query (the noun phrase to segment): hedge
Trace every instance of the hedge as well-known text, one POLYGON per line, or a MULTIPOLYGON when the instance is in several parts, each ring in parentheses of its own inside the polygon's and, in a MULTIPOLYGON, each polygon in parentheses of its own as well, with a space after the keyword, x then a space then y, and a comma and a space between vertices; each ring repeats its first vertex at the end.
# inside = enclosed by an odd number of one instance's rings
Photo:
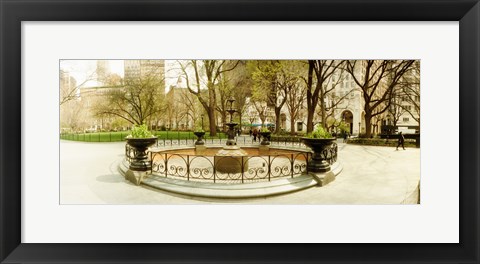
MULTIPOLYGON (((350 138, 352 139, 348 139, 347 143, 349 144, 366 145, 381 146, 396 147, 398 143, 398 140, 394 139, 389 139, 369 138, 350 138)), ((416 147, 416 141, 413 139, 405 139, 404 147, 416 147)))

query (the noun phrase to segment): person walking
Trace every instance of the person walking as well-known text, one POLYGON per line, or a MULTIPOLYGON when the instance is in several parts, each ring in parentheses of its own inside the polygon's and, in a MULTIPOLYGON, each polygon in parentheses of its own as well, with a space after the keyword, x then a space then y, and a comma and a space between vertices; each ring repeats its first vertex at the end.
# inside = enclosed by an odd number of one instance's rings
POLYGON ((257 131, 255 128, 253 131, 253 141, 256 142, 257 135, 257 131))
POLYGON ((401 145, 403 149, 404 150, 405 150, 404 143, 405 139, 402 133, 403 132, 399 132, 399 136, 398 143, 396 149, 397 150, 399 149, 397 148, 401 145))
POLYGON ((345 131, 343 135, 343 142, 346 143, 347 141, 347 137, 348 135, 346 131, 345 131))

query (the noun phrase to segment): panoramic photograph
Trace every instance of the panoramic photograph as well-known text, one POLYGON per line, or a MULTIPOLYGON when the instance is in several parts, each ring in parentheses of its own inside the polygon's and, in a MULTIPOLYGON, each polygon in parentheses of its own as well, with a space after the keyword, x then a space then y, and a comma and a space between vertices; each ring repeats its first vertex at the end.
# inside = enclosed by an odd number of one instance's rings
POLYGON ((60 204, 166 204, 171 205, 194 204, 366 205, 420 204, 420 60, 404 59, 372 60, 111 60, 59 60, 59 86, 60 204))

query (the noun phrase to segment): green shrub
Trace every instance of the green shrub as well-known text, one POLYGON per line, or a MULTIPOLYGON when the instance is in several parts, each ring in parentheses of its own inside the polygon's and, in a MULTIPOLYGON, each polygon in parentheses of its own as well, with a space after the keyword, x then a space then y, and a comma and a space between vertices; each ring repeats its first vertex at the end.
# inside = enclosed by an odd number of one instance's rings
POLYGON ((272 132, 266 127, 262 127, 260 130, 260 132, 272 132))
POLYGON ((327 131, 320 125, 317 125, 316 129, 310 134, 306 137, 320 139, 325 139, 332 138, 332 135, 327 131))
POLYGON ((133 138, 148 138, 153 137, 153 135, 148 129, 146 124, 141 124, 143 125, 134 125, 131 131, 131 134, 128 136, 126 137, 133 138))
MULTIPOLYGON (((386 140, 388 139, 370 138, 350 138, 352 139, 348 139, 347 143, 350 144, 366 145, 377 146, 385 146, 396 147, 398 144, 398 140, 394 139, 386 140)), ((411 139, 406 139, 404 143, 405 147, 416 147, 415 140, 411 139)))

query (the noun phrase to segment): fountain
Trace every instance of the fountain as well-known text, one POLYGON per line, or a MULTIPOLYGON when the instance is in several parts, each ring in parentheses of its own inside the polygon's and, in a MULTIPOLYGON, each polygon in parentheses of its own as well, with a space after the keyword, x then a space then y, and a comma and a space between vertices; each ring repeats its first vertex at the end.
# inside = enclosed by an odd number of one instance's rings
POLYGON ((184 147, 180 146, 149 150, 149 170, 145 171, 138 177, 129 175, 129 168, 134 162, 130 145, 125 148, 126 156, 119 165, 119 169, 126 178, 139 185, 143 184, 161 190, 193 196, 221 198, 241 198, 262 197, 287 193, 301 190, 315 186, 324 186, 333 180, 343 170, 337 160, 338 147, 334 142, 320 152, 320 156, 313 158, 311 150, 286 147, 279 146, 261 145, 247 145, 240 149, 235 138, 235 128, 238 124, 233 122, 233 114, 238 111, 233 108, 234 98, 227 99, 227 112, 231 115, 228 124, 228 138, 226 145, 206 147, 200 139, 203 133, 198 133, 199 140, 191 147, 184 147), (321 170, 309 164, 317 158, 329 163, 328 170, 326 164, 321 170), (199 146, 203 149, 199 154, 199 146))
POLYGON ((214 163, 217 171, 225 173, 240 173, 248 170, 248 163, 243 164, 243 157, 249 156, 246 152, 238 147, 235 138, 235 132, 234 128, 239 124, 233 122, 233 114, 237 111, 233 107, 233 103, 236 99, 231 98, 226 101, 231 105, 227 111, 230 115, 230 122, 225 124, 229 127, 227 134, 228 138, 226 145, 222 149, 218 151, 215 157, 214 163))

